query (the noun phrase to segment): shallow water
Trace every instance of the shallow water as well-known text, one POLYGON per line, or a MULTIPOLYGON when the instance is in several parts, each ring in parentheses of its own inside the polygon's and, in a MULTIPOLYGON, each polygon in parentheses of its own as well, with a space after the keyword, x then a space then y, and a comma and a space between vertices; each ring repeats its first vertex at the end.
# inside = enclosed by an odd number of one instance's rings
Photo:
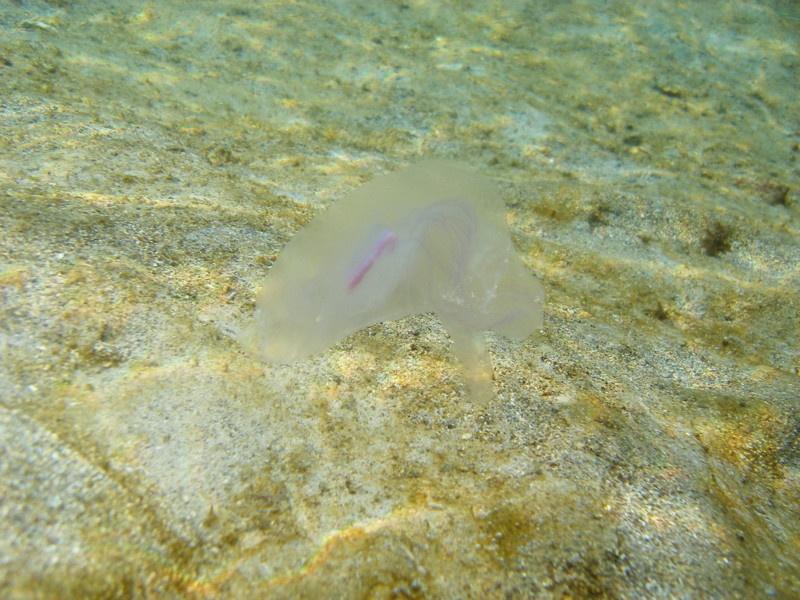
POLYGON ((52 2, 0 4, 0 596, 12 598, 87 597, 212 598, 797 597, 800 593, 800 355, 798 38, 800 15, 792 2, 560 2, 436 2, 52 2), (322 355, 285 368, 261 365, 242 353, 234 337, 252 315, 257 288, 283 245, 317 213, 377 174, 430 158, 456 159, 493 178, 501 190, 516 251, 546 289, 545 327, 523 343, 489 335, 495 403, 471 405, 442 327, 430 314, 379 324, 349 337, 322 355))

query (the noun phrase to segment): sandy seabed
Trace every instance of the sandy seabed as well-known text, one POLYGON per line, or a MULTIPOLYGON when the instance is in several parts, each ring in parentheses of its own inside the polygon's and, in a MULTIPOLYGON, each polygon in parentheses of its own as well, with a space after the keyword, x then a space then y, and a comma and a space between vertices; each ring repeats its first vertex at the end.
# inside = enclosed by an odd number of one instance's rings
POLYGON ((2 598, 556 598, 795 598, 800 596, 800 232, 800 92, 800 14, 793 2, 344 2, 117 2, 11 1, 0 4, 0 590, 2 598), (445 331, 432 315, 409 316, 355 333, 319 356, 286 367, 260 364, 242 352, 235 335, 252 317, 257 288, 285 243, 317 214, 375 175, 429 158, 457 159, 493 179, 502 193, 515 250, 547 291, 544 329, 522 343, 489 334, 495 400, 483 406, 470 403, 445 331))

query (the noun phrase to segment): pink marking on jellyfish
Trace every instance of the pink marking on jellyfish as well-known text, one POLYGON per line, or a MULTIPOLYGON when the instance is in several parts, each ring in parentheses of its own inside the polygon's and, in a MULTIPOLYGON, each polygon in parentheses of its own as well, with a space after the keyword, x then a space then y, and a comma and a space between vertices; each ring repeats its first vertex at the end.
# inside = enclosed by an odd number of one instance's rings
POLYGON ((366 258, 354 275, 349 281, 347 286, 348 292, 352 291, 361 281, 377 259, 385 250, 392 250, 397 242, 397 237, 394 232, 388 231, 380 238, 370 253, 366 258))

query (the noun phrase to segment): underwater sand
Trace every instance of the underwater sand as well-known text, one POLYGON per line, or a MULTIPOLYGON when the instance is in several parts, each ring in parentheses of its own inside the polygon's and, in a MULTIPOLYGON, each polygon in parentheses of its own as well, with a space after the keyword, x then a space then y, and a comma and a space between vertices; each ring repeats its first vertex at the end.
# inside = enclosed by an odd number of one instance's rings
POLYGON ((337 2, 113 2, 53 0, 0 3, 0 596, 4 598, 751 598, 800 596, 800 102, 800 13, 794 2, 337 2), (522 343, 488 335, 496 400, 480 406, 470 402, 443 327, 431 314, 371 326, 307 361, 279 368, 252 361, 234 341, 251 317, 259 285, 286 242, 326 207, 381 173, 430 158, 457 159, 491 178, 503 193, 512 240, 523 263, 547 290, 544 329, 522 343))

